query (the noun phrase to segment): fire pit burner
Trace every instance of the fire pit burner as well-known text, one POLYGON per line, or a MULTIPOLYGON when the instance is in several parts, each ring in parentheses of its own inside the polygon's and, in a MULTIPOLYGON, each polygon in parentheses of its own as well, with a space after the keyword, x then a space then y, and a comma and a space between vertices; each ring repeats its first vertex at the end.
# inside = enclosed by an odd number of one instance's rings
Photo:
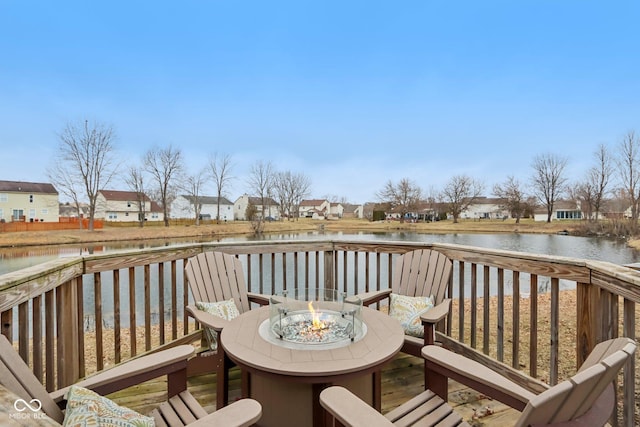
POLYGON ((333 290, 315 289, 303 289, 296 292, 290 297, 287 292, 272 296, 270 300, 270 319, 260 326, 259 332, 262 337, 273 343, 284 347, 295 348, 313 349, 334 348, 349 344, 362 338, 367 331, 361 317, 362 301, 356 297, 349 297, 333 290))

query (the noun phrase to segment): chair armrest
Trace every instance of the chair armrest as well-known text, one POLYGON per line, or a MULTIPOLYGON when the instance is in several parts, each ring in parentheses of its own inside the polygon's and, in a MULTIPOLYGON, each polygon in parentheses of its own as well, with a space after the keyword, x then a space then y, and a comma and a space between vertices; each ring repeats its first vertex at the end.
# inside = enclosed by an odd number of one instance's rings
POLYGON ((241 399, 229 405, 219 409, 212 413, 196 421, 189 424, 189 427, 202 427, 206 426, 231 427, 245 427, 253 425, 261 418, 262 412, 262 407, 260 403, 252 399, 241 399))
MULTIPOLYGON (((160 376, 178 374, 177 381, 181 381, 184 376, 184 384, 173 384, 170 377, 169 382, 169 389, 177 387, 171 395, 175 394, 176 389, 186 389, 186 374, 187 362, 195 353, 194 347, 190 345, 181 345, 124 362, 112 368, 107 369, 74 384, 75 385, 90 389, 101 395, 106 395, 160 376)), ((66 387, 49 394, 57 402, 61 402, 70 387, 66 387)))
POLYGON ((447 316, 449 312, 451 305, 451 299, 444 299, 441 303, 435 306, 430 309, 425 313, 421 315, 421 319, 423 323, 437 323, 447 316))
POLYGON ((424 347, 421 352, 426 361, 426 377, 430 376, 435 379, 438 375, 455 380, 506 404, 518 410, 522 411, 529 401, 536 395, 489 368, 477 362, 438 346, 430 345, 424 347))
POLYGON ((355 295, 362 300, 364 306, 368 306, 372 304, 376 303, 389 297, 391 293, 391 289, 387 289, 385 290, 373 291, 359 294, 355 295))
POLYGON ((257 303, 258 305, 262 306, 269 305, 269 296, 267 295, 257 293, 249 292, 247 293, 249 302, 257 303))
POLYGON ((347 389, 340 386, 332 386, 323 390, 320 394, 320 404, 324 408, 343 425, 353 427, 391 427, 394 425, 390 421, 347 389))
POLYGON ((213 329, 217 332, 221 332, 229 323, 229 321, 222 318, 198 309, 193 305, 187 305, 186 308, 187 312, 199 322, 206 327, 213 329))

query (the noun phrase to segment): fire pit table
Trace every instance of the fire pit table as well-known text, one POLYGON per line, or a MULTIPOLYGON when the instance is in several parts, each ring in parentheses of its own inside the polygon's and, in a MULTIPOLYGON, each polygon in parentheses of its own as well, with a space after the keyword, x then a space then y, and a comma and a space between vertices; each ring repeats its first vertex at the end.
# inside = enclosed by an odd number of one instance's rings
POLYGON ((234 319, 223 329, 221 343, 226 353, 245 373, 243 384, 243 396, 257 399, 263 405, 263 414, 259 426, 322 426, 325 422, 319 399, 320 391, 331 385, 343 385, 380 411, 381 391, 380 372, 383 365, 400 352, 404 339, 404 332, 398 321, 385 314, 366 307, 355 297, 348 298, 331 290, 301 290, 291 295, 284 294, 272 297, 270 306, 251 310, 234 319))

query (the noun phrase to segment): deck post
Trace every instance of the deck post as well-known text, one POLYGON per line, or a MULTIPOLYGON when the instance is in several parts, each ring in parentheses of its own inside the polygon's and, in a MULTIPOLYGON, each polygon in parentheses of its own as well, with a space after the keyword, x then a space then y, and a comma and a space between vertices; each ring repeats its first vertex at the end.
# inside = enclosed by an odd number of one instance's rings
POLYGON ((58 378, 58 388, 63 388, 76 382, 79 378, 79 365, 78 326, 78 304, 83 302, 78 300, 76 280, 83 280, 80 278, 76 278, 62 284, 57 290, 56 294, 57 328, 57 342, 58 356, 57 360, 58 378))
POLYGON ((598 315, 599 309, 600 288, 591 284, 578 282, 577 285, 576 307, 577 311, 576 344, 576 359, 577 367, 581 366, 598 341, 600 337, 598 336, 601 329, 599 325, 600 316, 598 315))

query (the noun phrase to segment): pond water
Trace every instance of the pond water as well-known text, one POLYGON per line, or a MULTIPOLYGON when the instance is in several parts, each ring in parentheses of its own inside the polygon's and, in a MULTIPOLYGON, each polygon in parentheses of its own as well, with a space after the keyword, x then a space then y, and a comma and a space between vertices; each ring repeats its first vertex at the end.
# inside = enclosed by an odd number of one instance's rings
MULTIPOLYGON (((638 262, 640 258, 640 252, 628 247, 625 240, 599 237, 585 237, 539 234, 481 234, 475 233, 431 234, 404 232, 372 233, 365 232, 353 233, 308 232, 268 235, 259 238, 245 237, 232 237, 218 240, 222 242, 267 240, 293 240, 332 239, 382 241, 386 240, 399 241, 450 243, 496 249, 606 261, 621 265, 638 262)), ((61 257, 95 253, 106 253, 131 249, 139 249, 199 242, 192 239, 178 239, 167 241, 125 242, 85 245, 69 245, 20 248, 0 248, 0 275, 38 264, 61 257)))

